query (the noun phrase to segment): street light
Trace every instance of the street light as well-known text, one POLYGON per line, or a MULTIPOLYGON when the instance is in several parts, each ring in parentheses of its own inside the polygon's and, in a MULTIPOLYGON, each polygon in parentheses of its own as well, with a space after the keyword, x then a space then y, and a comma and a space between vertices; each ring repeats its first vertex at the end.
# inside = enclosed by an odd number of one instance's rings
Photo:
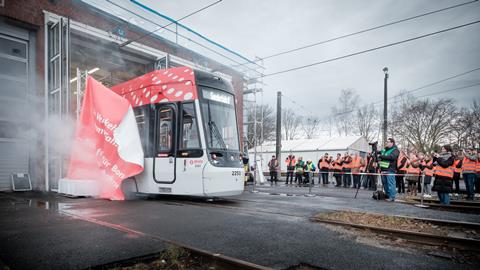
POLYGON ((387 81, 389 76, 387 67, 385 67, 384 66, 383 71, 385 75, 384 80, 384 110, 383 129, 383 143, 385 143, 387 139, 387 81))

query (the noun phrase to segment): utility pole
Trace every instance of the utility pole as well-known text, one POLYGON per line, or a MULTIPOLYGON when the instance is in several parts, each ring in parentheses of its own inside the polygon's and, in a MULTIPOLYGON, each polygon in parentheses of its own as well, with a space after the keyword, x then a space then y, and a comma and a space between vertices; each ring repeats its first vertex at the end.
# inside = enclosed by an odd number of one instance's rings
POLYGON ((256 104, 257 106, 257 100, 256 95, 257 89, 255 89, 253 93, 254 95, 253 113, 254 117, 253 133, 254 153, 254 178, 252 190, 255 191, 255 186, 258 178, 257 177, 258 170, 257 165, 257 109, 256 104))
POLYGON ((281 159, 281 93, 279 90, 277 93, 277 103, 276 130, 276 156, 277 160, 279 163, 280 165, 281 159))
POLYGON ((385 75, 384 80, 384 107, 383 126, 383 141, 381 145, 385 144, 385 143, 387 139, 387 83, 389 75, 388 72, 388 68, 384 66, 383 71, 385 75))

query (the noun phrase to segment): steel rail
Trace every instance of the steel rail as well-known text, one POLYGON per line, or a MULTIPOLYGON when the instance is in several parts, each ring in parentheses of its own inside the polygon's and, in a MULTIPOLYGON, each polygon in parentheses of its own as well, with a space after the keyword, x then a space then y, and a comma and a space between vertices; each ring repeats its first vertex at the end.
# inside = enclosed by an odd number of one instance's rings
MULTIPOLYGON (((263 266, 236 258, 219 253, 212 252, 164 238, 154 234, 146 233, 120 225, 90 217, 83 216, 72 213, 67 210, 55 209, 59 214, 105 227, 129 234, 144 237, 184 249, 188 251, 192 254, 202 256, 207 258, 217 265, 221 265, 227 269, 264 270, 271 270, 271 268, 263 266)), ((120 260, 118 263, 129 261, 140 260, 144 257, 144 259, 151 258, 152 254, 148 254, 143 256, 120 260)), ((86 269, 107 269, 104 267, 118 262, 110 262, 105 264, 89 267, 86 269)), ((24 199, 9 195, 1 194, 0 198, 4 197, 16 201, 24 201, 24 199)), ((46 204, 46 201, 39 199, 29 199, 36 202, 46 204)), ((161 251, 154 253, 158 255, 161 251)))
MULTIPOLYGON (((471 206, 480 207, 480 201, 472 201, 454 200, 450 200, 450 205, 456 205, 471 206)), ((424 202, 433 203, 438 203, 439 205, 439 200, 428 198, 424 198, 423 200, 424 202)), ((422 199, 418 198, 409 198, 409 200, 419 201, 422 199)))
MULTIPOLYGON (((460 205, 451 205, 453 204, 448 205, 444 205, 437 203, 425 203, 424 201, 423 205, 425 205, 433 209, 449 211, 453 211, 467 213, 480 214, 480 206, 460 205)), ((407 201, 409 200, 403 201, 398 201, 400 203, 412 205, 418 204, 418 201, 407 201)))
MULTIPOLYGON (((258 270, 270 270, 271 268, 259 265, 246 261, 236 258, 231 257, 220 253, 216 253, 205 250, 164 238, 157 235, 142 232, 135 230, 119 225, 97 219, 74 214, 66 211, 59 211, 59 213, 74 218, 92 223, 109 228, 127 233, 149 238, 181 248, 186 250, 194 254, 206 257, 214 262, 220 263, 221 265, 227 267, 224 269, 235 269, 258 270)), ((98 267, 100 269, 104 269, 101 264, 98 266, 92 266, 93 268, 98 267)), ((136 258, 130 258, 129 260, 133 260, 136 258)), ((107 264, 115 263, 116 262, 111 262, 107 264)), ((151 254, 145 256, 151 256, 151 254)))
POLYGON ((367 230, 385 235, 393 236, 398 238, 405 239, 409 241, 422 244, 433 245, 439 245, 457 248, 461 249, 470 250, 480 251, 480 240, 466 238, 446 236, 437 235, 426 233, 409 231, 405 230, 395 229, 376 227, 368 225, 355 224, 347 222, 337 221, 315 217, 316 218, 311 218, 311 221, 343 226, 346 227, 351 227, 360 229, 367 230))

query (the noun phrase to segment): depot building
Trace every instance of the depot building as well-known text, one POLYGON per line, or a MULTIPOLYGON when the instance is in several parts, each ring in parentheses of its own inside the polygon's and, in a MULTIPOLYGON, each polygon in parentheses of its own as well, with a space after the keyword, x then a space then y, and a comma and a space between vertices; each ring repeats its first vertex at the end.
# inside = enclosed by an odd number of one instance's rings
POLYGON ((242 139, 243 91, 245 75, 241 70, 232 68, 232 58, 238 63, 245 60, 242 56, 206 38, 155 10, 146 10, 134 5, 131 1, 51 0, 0 0, 0 190, 12 190, 12 175, 28 174, 34 190, 55 191, 58 187, 58 180, 65 176, 68 165, 70 140, 64 139, 73 136, 75 121, 79 113, 87 73, 108 87, 121 83, 157 69, 179 66, 186 66, 199 70, 213 72, 232 83, 236 96, 237 121, 239 134, 242 139), (169 23, 174 25, 162 28, 169 23))

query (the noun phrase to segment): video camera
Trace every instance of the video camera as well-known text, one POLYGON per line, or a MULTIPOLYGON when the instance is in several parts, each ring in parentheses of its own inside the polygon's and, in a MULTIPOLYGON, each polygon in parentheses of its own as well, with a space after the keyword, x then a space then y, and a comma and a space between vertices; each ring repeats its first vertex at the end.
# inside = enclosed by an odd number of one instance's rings
POLYGON ((372 150, 372 155, 377 155, 378 149, 378 141, 374 142, 368 144, 371 146, 372 150))

